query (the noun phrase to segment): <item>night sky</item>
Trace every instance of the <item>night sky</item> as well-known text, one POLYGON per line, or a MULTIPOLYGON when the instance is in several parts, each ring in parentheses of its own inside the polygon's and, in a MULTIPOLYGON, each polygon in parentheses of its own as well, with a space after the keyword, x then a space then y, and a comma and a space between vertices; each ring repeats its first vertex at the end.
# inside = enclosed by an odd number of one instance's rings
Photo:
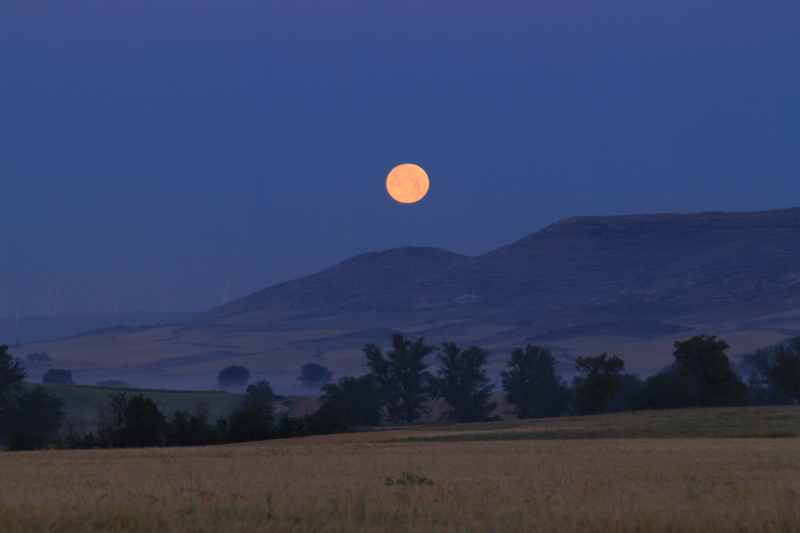
POLYGON ((203 310, 221 302, 219 292, 229 280, 232 297, 241 297, 277 282, 309 274, 360 253, 402 246, 434 246, 470 255, 485 253, 568 216, 724 210, 747 211, 800 206, 800 2, 794 1, 422 1, 85 1, 51 2, 0 0, 0 300, 20 300, 24 314, 43 312, 35 300, 60 289, 60 313, 86 313, 86 300, 120 288, 120 311, 159 308, 158 283, 171 289, 173 310, 203 310), (419 164, 431 178, 430 193, 419 203, 404 206, 391 200, 384 187, 387 173, 402 162, 419 164))

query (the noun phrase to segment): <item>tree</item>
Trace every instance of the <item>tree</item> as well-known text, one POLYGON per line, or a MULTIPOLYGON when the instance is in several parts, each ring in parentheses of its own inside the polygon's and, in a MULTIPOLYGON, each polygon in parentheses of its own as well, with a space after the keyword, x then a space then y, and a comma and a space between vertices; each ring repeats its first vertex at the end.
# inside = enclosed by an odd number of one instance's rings
POLYGON ((297 378, 304 386, 312 388, 319 388, 332 380, 332 374, 329 369, 321 365, 314 363, 309 363, 301 367, 301 375, 297 378))
POLYGON ((716 336, 699 335, 682 342, 676 340, 674 355, 680 377, 689 381, 697 392, 700 405, 724 406, 729 405, 744 405, 747 401, 747 388, 738 375, 732 370, 729 359, 724 352, 730 347, 724 340, 716 340, 716 336))
POLYGON ((167 441, 169 445, 186 446, 194 446, 216 444, 219 440, 219 433, 217 428, 213 427, 208 423, 210 409, 208 404, 204 402, 198 402, 194 413, 178 410, 174 413, 167 432, 167 441))
POLYGON ((14 389, 18 388, 19 384, 27 377, 27 373, 18 361, 14 361, 13 357, 8 352, 8 345, 0 345, 0 409, 2 409, 9 393, 14 389))
POLYGON ((577 357, 575 365, 576 370, 587 372, 584 383, 577 389, 575 401, 578 412, 588 414, 601 414, 605 412, 608 406, 622 391, 620 373, 624 368, 624 361, 616 356, 608 357, 607 352, 594 357, 577 357))
POLYGON ((74 384, 71 372, 72 371, 60 369, 54 369, 50 368, 45 374, 42 379, 42 383, 49 384, 74 384))
POLYGON ((271 401, 275 398, 275 394, 268 380, 260 380, 255 383, 248 385, 246 389, 247 394, 252 398, 257 399, 263 399, 267 401, 271 401))
POLYGON ((389 418, 396 426, 404 422, 412 425, 423 413, 428 411, 423 405, 429 396, 423 375, 428 366, 424 361, 425 357, 435 350, 434 346, 425 345, 423 336, 415 341, 405 339, 401 333, 392 333, 392 349, 384 357, 382 348, 373 344, 367 344, 363 349, 367 359, 367 365, 376 379, 385 401, 389 418))
POLYGON ((696 406, 698 402, 696 394, 688 381, 682 378, 674 371, 664 371, 647 378, 640 390, 632 392, 627 399, 630 405, 635 409, 641 410, 686 408, 696 406))
POLYGON ((47 441, 58 429, 65 416, 63 401, 40 386, 36 386, 31 390, 26 391, 20 388, 15 388, 9 393, 6 403, 0 409, 0 438, 16 439, 17 443, 10 447, 17 449, 32 449, 38 447, 47 441), (29 443, 31 447, 26 447, 24 443, 29 443))
POLYGON ((781 346, 774 352, 774 365, 770 370, 768 375, 770 380, 775 383, 781 393, 792 396, 800 403, 800 337, 794 337, 790 342, 788 347, 781 346))
POLYGON ((50 362, 52 361, 51 357, 47 353, 41 352, 43 353, 35 353, 27 354, 26 358, 29 363, 34 364, 50 362))
POLYGON ((524 348, 515 348, 511 353, 511 359, 506 363, 509 370, 501 372, 503 389, 506 393, 506 401, 515 406, 512 413, 519 418, 555 417, 562 414, 566 409, 569 396, 569 392, 565 382, 555 371, 556 360, 550 349, 529 344, 524 348))
POLYGON ((232 365, 223 369, 218 375, 218 384, 222 389, 243 387, 250 378, 250 374, 246 367, 240 366, 232 365))
POLYGON ((274 436, 273 424, 274 420, 274 413, 272 405, 266 399, 246 399, 241 408, 236 410, 230 415, 227 429, 228 441, 233 442, 245 442, 270 439, 274 436))
MULTIPOLYGON (((770 375, 776 363, 776 355, 783 347, 760 349, 755 352, 744 355, 743 359, 750 367, 750 372, 747 383, 749 393, 748 402, 753 405, 785 405, 791 403, 794 396, 793 393, 786 394, 775 380, 781 380, 781 376, 776 376, 774 380, 770 375)), ((800 342, 800 338, 796 337, 792 342, 796 343, 800 342)))
POLYGON ((361 419, 362 423, 368 426, 379 426, 381 419, 381 408, 384 401, 382 393, 377 381, 373 375, 368 374, 360 377, 345 376, 339 379, 338 383, 323 385, 322 390, 324 394, 321 398, 325 403, 333 403, 349 407, 361 419))
POLYGON ((151 398, 145 398, 141 393, 135 396, 130 397, 123 413, 124 425, 124 445, 128 447, 153 447, 162 445, 167 423, 164 416, 151 398))
POLYGON ((461 423, 487 420, 498 404, 489 401, 494 386, 486 375, 485 365, 490 352, 474 345, 462 350, 453 342, 442 344, 442 352, 437 354, 437 358, 443 365, 437 370, 437 376, 430 379, 432 396, 445 399, 450 407, 443 415, 443 419, 461 423))

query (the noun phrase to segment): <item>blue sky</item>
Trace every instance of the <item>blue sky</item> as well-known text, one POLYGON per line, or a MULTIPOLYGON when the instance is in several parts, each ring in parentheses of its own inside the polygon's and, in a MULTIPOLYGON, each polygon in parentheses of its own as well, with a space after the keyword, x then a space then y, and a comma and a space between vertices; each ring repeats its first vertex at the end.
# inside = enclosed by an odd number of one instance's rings
POLYGON ((121 286, 120 310, 159 309, 158 283, 171 288, 174 309, 201 310, 219 303, 219 292, 229 279, 232 296, 242 296, 276 282, 312 273, 356 254, 400 246, 433 246, 471 255, 485 253, 567 216, 722 210, 743 211, 800 206, 800 3, 792 1, 442 1, 326 1, 222 2, 128 1, 0 2, 0 241, 3 259, 0 300, 23 299, 22 310, 42 313, 36 299, 59 289, 62 313, 85 313, 86 301, 121 286), (416 205, 397 205, 385 192, 384 179, 391 168, 406 161, 423 166, 432 180, 429 195, 416 205))

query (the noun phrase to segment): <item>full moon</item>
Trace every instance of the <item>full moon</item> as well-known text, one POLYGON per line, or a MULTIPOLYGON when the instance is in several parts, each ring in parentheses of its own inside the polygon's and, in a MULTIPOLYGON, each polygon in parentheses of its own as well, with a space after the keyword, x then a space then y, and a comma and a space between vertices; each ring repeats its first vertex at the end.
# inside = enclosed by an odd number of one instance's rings
POLYGON ((429 180, 425 171, 417 165, 411 164, 403 164, 392 169, 387 178, 386 185, 388 191, 392 198, 397 201, 403 203, 414 203, 422 199, 426 194, 429 188, 429 180))

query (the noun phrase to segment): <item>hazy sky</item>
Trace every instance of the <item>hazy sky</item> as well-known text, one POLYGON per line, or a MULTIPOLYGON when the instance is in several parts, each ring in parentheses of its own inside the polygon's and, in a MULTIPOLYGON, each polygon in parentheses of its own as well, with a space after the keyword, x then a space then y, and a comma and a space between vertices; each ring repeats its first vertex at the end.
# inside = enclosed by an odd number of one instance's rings
POLYGON ((109 1, 23 2, 0 0, 0 300, 23 299, 22 311, 42 313, 34 300, 61 288, 61 312, 86 312, 83 296, 94 297, 121 286, 120 310, 158 309, 158 283, 171 287, 174 309, 202 310, 215 304, 227 279, 233 296, 242 296, 276 282, 314 272, 359 253, 401 246, 434 246, 471 255, 485 253, 567 216, 715 210, 756 210, 800 206, 800 3, 796 1, 589 1, 300 1, 109 1), (390 168, 407 161, 424 167, 431 179, 430 193, 416 205, 392 202, 383 185, 390 168))

